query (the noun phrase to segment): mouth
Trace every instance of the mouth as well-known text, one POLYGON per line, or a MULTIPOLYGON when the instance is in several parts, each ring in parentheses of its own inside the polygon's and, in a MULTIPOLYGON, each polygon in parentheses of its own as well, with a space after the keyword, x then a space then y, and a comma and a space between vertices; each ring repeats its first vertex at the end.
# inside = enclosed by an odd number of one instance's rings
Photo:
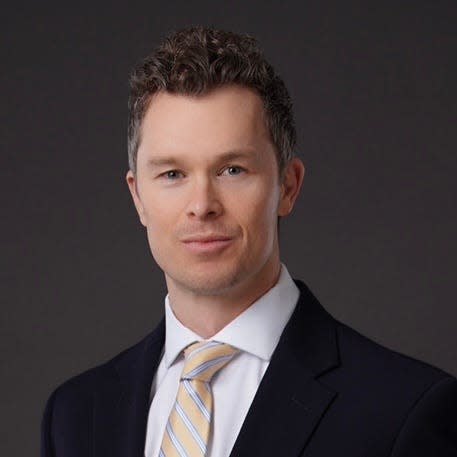
POLYGON ((216 253, 226 248, 233 242, 233 238, 225 236, 213 235, 215 236, 202 236, 190 237, 182 241, 185 247, 194 253, 201 253, 203 254, 216 253))

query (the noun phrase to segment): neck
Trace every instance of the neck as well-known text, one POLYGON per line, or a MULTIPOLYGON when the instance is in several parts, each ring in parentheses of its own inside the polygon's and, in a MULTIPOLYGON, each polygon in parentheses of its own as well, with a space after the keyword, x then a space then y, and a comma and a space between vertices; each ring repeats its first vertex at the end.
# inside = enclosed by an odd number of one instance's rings
POLYGON ((220 294, 202 295, 185 289, 167 278, 167 282, 170 305, 177 319, 185 326, 204 339, 208 339, 216 334, 250 306, 277 283, 281 269, 279 260, 275 268, 270 269, 269 273, 251 279, 246 283, 241 283, 220 294))

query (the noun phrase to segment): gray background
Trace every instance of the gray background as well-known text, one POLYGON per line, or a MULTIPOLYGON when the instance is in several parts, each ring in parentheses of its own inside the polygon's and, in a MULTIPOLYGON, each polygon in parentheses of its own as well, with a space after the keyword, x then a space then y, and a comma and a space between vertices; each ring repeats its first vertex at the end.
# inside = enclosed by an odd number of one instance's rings
POLYGON ((330 313, 382 344, 428 362, 457 375, 457 313, 455 305, 456 240, 457 52, 457 5, 456 1, 342 2, 272 2, 264 1, 246 2, 125 2, 121 8, 111 2, 97 6, 37 4, 2 9, 1 42, 1 105, 2 209, 1 390, 1 456, 37 455, 39 426, 43 406, 52 389, 69 377, 112 356, 137 341, 154 327, 162 313, 164 286, 161 273, 151 257, 143 229, 138 220, 125 184, 127 76, 131 68, 168 30, 191 24, 213 25, 255 35, 292 92, 300 140, 298 149, 307 167, 303 191, 293 215, 282 226, 282 256, 293 276, 304 279, 330 313))

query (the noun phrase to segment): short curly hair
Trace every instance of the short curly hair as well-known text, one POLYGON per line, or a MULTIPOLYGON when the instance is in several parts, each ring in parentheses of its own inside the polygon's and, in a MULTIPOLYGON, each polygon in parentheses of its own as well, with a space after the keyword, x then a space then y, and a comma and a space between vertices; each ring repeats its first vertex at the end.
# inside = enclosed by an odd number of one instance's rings
POLYGON ((213 89, 226 84, 238 84, 254 90, 263 100, 267 126, 276 149, 279 172, 281 173, 292 157, 296 141, 296 132, 291 99, 283 80, 276 74, 272 66, 265 58, 255 39, 248 35, 201 27, 190 27, 171 34, 142 61, 131 73, 130 80, 128 131, 128 154, 130 171, 136 174, 137 154, 141 139, 141 125, 153 95, 159 91, 195 96, 202 95, 213 89))

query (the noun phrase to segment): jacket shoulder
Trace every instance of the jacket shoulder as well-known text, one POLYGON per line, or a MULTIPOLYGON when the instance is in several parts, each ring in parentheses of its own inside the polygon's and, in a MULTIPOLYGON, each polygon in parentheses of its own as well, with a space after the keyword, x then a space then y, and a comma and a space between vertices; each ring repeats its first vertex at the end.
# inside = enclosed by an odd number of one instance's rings
POLYGON ((327 434, 331 430, 333 442, 343 449, 350 449, 355 456, 354 447, 360 448, 360 455, 369 455, 369 449, 376 449, 379 455, 391 455, 396 457, 413 455, 417 457, 455 455, 457 423, 456 411, 457 401, 457 382, 455 378, 441 369, 383 346, 344 324, 334 320, 339 356, 339 365, 318 377, 321 383, 336 393, 335 401, 322 422, 321 432, 316 432, 315 443, 327 449, 327 434), (453 449, 454 453, 448 454, 442 449, 453 449), (357 430, 359 435, 354 436, 353 430, 357 430), (434 448, 437 452, 428 452, 434 448), (359 440, 359 436, 363 436, 363 440, 359 440))
POLYGON ((357 401, 367 412, 374 411, 384 412, 386 417, 406 417, 414 408, 418 401, 436 386, 440 385, 444 382, 455 382, 455 377, 432 365, 388 348, 368 338, 344 324, 337 322, 337 330, 340 364, 338 368, 324 375, 325 382, 333 386, 337 391, 342 389, 346 394, 341 396, 340 401, 348 401, 347 408, 351 402, 357 401))
POLYGON ((105 362, 82 372, 70 378, 58 386, 52 393, 47 403, 55 403, 57 398, 59 403, 65 407, 68 402, 74 403, 87 401, 91 397, 93 392, 102 388, 113 381, 117 381, 118 377, 116 367, 120 365, 133 363, 139 356, 142 353, 143 349, 154 336, 154 331, 135 344, 124 350, 105 362))
POLYGON ((117 401, 124 390, 132 380, 138 379, 146 362, 150 360, 151 353, 157 358, 160 353, 163 341, 164 331, 164 326, 160 323, 157 328, 139 342, 123 351, 103 364, 96 366, 70 378, 55 389, 47 401, 41 423, 41 457, 55 456, 55 449, 73 449, 74 455, 91 455, 89 436, 97 406, 104 402, 110 404, 117 401), (83 435, 88 439, 80 439, 83 435))
POLYGON ((337 331, 340 354, 343 364, 361 373, 363 372, 374 375, 378 375, 387 380, 391 377, 397 379, 397 382, 407 381, 409 383, 433 383, 448 377, 452 377, 450 374, 435 366, 387 347, 363 335, 356 330, 343 323, 337 321, 337 331))

